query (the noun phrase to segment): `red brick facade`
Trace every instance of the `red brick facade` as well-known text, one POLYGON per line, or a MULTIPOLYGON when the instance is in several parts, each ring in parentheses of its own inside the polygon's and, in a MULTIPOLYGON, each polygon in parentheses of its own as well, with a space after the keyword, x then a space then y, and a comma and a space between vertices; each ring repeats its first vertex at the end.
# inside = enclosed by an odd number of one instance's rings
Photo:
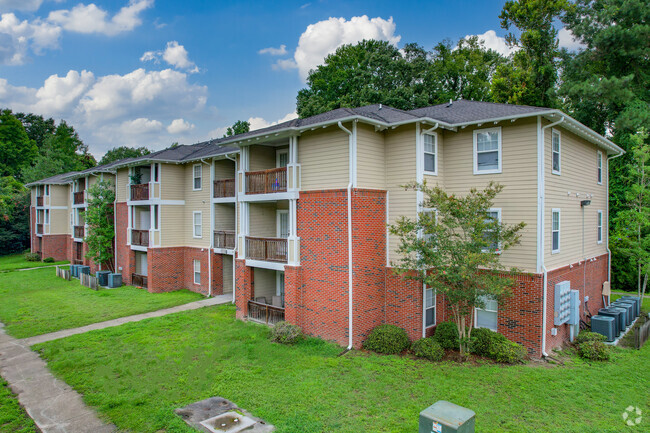
POLYGON ((42 241, 41 247, 42 257, 43 258, 53 257, 56 261, 68 260, 68 249, 67 240, 70 236, 65 234, 49 235, 46 234, 41 237, 42 241))

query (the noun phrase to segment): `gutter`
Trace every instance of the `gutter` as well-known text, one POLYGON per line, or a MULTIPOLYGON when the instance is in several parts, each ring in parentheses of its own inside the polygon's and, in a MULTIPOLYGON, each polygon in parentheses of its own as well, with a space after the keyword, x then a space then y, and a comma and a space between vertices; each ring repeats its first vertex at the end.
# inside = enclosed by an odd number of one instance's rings
MULTIPOLYGON (((351 350, 353 346, 353 276, 352 272, 353 268, 352 239, 352 219, 351 215, 352 211, 351 202, 351 196, 353 184, 352 180, 353 176, 352 171, 350 171, 350 181, 347 187, 347 214, 348 236, 348 305, 348 314, 349 318, 348 329, 348 343, 347 350, 351 350)), ((353 133, 342 125, 342 121, 339 121, 337 126, 349 135, 350 156, 353 154, 353 133)))

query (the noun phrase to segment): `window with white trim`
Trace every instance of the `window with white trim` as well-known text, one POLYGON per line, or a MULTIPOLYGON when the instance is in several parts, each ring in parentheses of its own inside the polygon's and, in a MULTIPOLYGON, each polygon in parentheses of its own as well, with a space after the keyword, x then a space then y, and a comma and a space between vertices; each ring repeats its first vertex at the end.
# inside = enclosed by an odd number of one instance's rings
POLYGON ((49 185, 45 185, 45 196, 49 196, 50 194, 50 187, 49 185))
POLYGON ((285 239, 289 237, 289 210, 277 210, 277 224, 276 233, 279 238, 283 238, 285 239))
POLYGON ((482 129, 474 131, 474 174, 479 174, 502 173, 502 158, 501 127, 495 127, 497 128, 482 129))
POLYGON ((602 152, 598 151, 597 154, 597 182, 598 184, 602 184, 603 175, 602 174, 602 152))
POLYGON ((193 190, 201 190, 202 188, 202 165, 200 164, 195 164, 193 167, 193 190))
POLYGON ((436 301, 435 290, 425 285, 424 287, 425 309, 425 327, 427 328, 436 325, 436 301))
POLYGON ((200 284, 201 282, 201 264, 199 260, 193 260, 193 266, 194 284, 200 284))
POLYGON ((194 212, 193 213, 193 237, 196 238, 202 238, 202 212, 200 211, 196 211, 194 212))
POLYGON ((482 297, 484 304, 484 308, 475 308, 475 328, 486 328, 497 332, 498 322, 498 303, 495 299, 487 297, 482 297))
MULTIPOLYGON (((437 209, 429 208, 424 208, 421 213, 426 215, 430 218, 431 218, 433 214, 434 221, 436 223, 437 223, 437 219, 438 213, 437 209)), ((425 234, 424 229, 421 229, 419 234, 422 239, 427 240, 427 241, 433 238, 434 234, 430 233, 426 233, 425 234)))
POLYGON ((288 149, 281 149, 276 151, 276 166, 277 168, 286 167, 288 164, 289 160, 288 153, 288 149))
POLYGON ((47 224, 45 225, 50 224, 50 213, 49 209, 46 209, 44 215, 44 223, 47 224))
POLYGON ((553 130, 552 133, 552 174, 561 174, 561 136, 559 131, 553 130))
POLYGON ((560 209, 552 209, 552 246, 551 250, 552 254, 559 253, 560 251, 560 209))
POLYGON ((423 134, 423 165, 425 174, 433 175, 437 174, 437 134, 423 134))
MULTIPOLYGON (((489 247, 485 251, 492 251, 500 255, 500 243, 494 230, 490 229, 486 229, 483 235, 484 239, 490 243, 489 247)), ((499 223, 501 222, 501 209, 495 208, 489 209, 486 213, 487 215, 486 224, 491 224, 493 220, 499 223)))
POLYGON ((597 242, 598 244, 602 244, 603 240, 603 211, 598 209, 597 214, 597 242))

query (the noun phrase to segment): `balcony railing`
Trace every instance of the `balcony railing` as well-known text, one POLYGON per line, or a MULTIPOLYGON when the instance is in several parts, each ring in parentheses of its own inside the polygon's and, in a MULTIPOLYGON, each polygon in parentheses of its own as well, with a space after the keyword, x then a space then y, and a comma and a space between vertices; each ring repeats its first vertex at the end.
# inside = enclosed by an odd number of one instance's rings
POLYGON ((132 245, 148 247, 149 245, 149 230, 141 230, 131 229, 131 243, 132 245))
POLYGON ((149 184, 134 184, 130 186, 131 190, 131 200, 135 201, 136 200, 149 200, 149 184))
POLYGON ((235 248, 235 231, 214 231, 214 248, 233 249, 235 248))
POLYGON ((280 321, 284 321, 285 313, 285 309, 283 308, 249 300, 248 303, 248 318, 252 320, 270 325, 274 325, 280 321))
POLYGON ((279 238, 262 238, 246 237, 246 258, 248 259, 286 263, 288 258, 288 246, 287 239, 279 238))
POLYGON ((36 232, 37 234, 41 234, 42 236, 43 232, 43 224, 41 223, 42 224, 37 224, 36 227, 36 232))
POLYGON ((73 195, 73 204, 77 205, 79 204, 83 204, 84 202, 84 191, 80 191, 78 192, 74 192, 73 195))
POLYGON ((147 288, 147 276, 135 273, 133 273, 132 276, 132 285, 138 287, 147 288))
POLYGON ((213 197, 216 198, 235 197, 235 179, 234 179, 215 180, 214 183, 213 193, 213 197))
POLYGON ((79 238, 77 239, 84 238, 84 226, 82 225, 78 226, 74 226, 74 238, 79 238))
POLYGON ((282 192, 287 192, 287 168, 284 167, 272 169, 252 172, 246 172, 246 194, 260 194, 282 192))
POLYGON ((43 196, 40 196, 36 197, 36 205, 39 206, 43 206, 43 202, 44 202, 43 196))

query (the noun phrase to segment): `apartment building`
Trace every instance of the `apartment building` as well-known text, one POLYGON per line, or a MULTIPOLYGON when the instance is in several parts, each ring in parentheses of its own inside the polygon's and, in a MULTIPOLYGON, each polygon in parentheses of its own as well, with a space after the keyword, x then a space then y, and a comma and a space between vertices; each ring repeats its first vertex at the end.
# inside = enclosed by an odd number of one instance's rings
POLYGON ((402 326, 413 340, 431 334, 439 322, 451 319, 445 300, 428 288, 393 274, 398 240, 386 230, 400 216, 417 217, 423 197, 401 186, 414 180, 438 185, 458 195, 494 180, 506 186, 494 204, 493 216, 509 223, 526 222, 521 244, 501 255, 504 265, 520 269, 512 297, 502 305, 490 301, 485 310, 477 310, 476 326, 491 328, 526 346, 532 356, 540 356, 569 339, 567 325, 554 326, 554 285, 567 280, 580 294, 580 314, 595 313, 603 304, 603 286, 609 280, 608 225, 608 160, 624 152, 613 143, 556 109, 465 101, 457 101, 407 112, 380 105, 340 109, 223 139, 169 149, 111 166, 116 176, 116 263, 125 281, 157 292, 185 288, 209 295, 232 293, 239 318, 271 324, 283 319, 300 326, 308 334, 358 348, 371 330, 383 322, 402 326))

